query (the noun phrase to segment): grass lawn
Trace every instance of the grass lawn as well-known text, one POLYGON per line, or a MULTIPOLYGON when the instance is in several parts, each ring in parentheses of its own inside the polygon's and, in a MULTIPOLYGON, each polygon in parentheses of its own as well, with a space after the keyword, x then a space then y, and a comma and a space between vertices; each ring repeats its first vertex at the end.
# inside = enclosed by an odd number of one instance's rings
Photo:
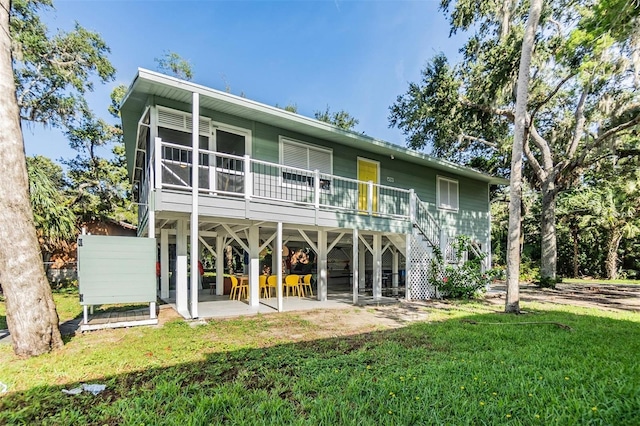
POLYGON ((377 425, 441 424, 585 425, 637 425, 640 411, 640 364, 636 361, 640 348, 640 315, 633 313, 613 313, 591 309, 535 304, 522 304, 529 314, 516 317, 492 312, 496 308, 476 303, 454 303, 446 309, 429 309, 429 320, 404 327, 331 338, 315 339, 319 328, 303 314, 277 314, 229 320, 220 320, 193 327, 180 320, 156 327, 98 331, 73 337, 61 351, 25 361, 14 357, 9 345, 0 346, 0 381, 8 385, 10 393, 0 396, 0 424, 165 424, 169 425, 232 424, 354 424, 377 425), (60 392, 81 383, 106 383, 107 390, 96 396, 85 393, 73 397, 60 392), (568 325, 570 330, 546 322, 568 325), (546 324, 515 324, 524 322, 542 322, 546 324))
POLYGON ((609 280, 607 279, 591 279, 569 278, 563 278, 562 283, 571 284, 595 284, 593 283, 602 284, 615 284, 636 285, 640 285, 640 280, 622 279, 609 280))

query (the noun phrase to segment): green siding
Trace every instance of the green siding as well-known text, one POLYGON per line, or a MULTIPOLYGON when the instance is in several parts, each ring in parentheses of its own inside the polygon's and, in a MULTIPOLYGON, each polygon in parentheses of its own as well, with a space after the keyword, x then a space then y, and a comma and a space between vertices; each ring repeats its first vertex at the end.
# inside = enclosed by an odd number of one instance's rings
POLYGON ((152 302, 156 300, 156 277, 155 273, 156 251, 156 240, 149 238, 81 235, 78 240, 78 265, 79 291, 81 295, 81 304, 87 305, 152 302))
MULTIPOLYGON (((405 189, 414 189, 420 200, 427 204, 429 210, 442 226, 446 227, 451 235, 465 234, 484 243, 489 239, 489 218, 488 187, 487 183, 421 166, 417 164, 373 153, 364 152, 361 148, 356 148, 308 136, 304 134, 278 128, 265 123, 250 121, 214 111, 203 109, 201 115, 210 118, 214 121, 247 129, 252 131, 252 139, 251 156, 256 159, 275 163, 279 163, 279 137, 281 136, 333 150, 333 174, 353 179, 357 179, 357 157, 363 157, 380 163, 380 184, 405 189), (455 213, 436 209, 436 176, 448 177, 459 181, 459 210, 455 213)), ((156 99, 157 104, 185 111, 190 111, 190 105, 163 99, 156 99)))

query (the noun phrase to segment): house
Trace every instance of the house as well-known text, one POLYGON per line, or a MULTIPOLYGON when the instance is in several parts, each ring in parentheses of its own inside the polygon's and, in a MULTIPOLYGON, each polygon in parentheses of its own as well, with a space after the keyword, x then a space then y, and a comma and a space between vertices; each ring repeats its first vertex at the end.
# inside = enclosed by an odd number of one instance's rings
MULTIPOLYGON (((203 251, 215 258, 216 294, 222 295, 225 268, 232 250, 239 254, 249 280, 248 305, 256 308, 260 303, 258 277, 264 267, 264 252, 272 252, 271 266, 275 275, 283 275, 283 246, 303 248, 314 257, 318 301, 328 299, 332 284, 348 285, 355 302, 359 292, 369 285, 373 299, 382 297, 383 284, 397 290, 404 275, 407 299, 427 299, 435 294, 425 275, 433 247, 446 247, 449 237, 464 233, 472 238, 484 252, 490 250, 489 186, 507 181, 363 135, 271 106, 140 68, 122 103, 121 111, 128 169, 139 204, 138 236, 159 239, 161 272, 159 294, 162 299, 174 298, 178 311, 186 317, 198 317, 199 289, 197 274, 190 275, 203 251)), ((275 307, 282 311, 284 302, 279 292, 275 307)))

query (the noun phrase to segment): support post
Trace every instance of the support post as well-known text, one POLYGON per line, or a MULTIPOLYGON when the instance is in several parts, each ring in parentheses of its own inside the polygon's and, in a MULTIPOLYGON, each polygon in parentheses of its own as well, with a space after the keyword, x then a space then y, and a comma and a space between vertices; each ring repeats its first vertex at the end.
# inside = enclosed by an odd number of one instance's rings
POLYGON ((225 238, 219 231, 216 237, 216 251, 217 255, 216 260, 216 295, 220 296, 224 294, 224 262, 225 258, 224 247, 223 248, 225 238))
POLYGON ((151 319, 155 319, 156 317, 156 303, 157 302, 154 301, 150 302, 150 317, 151 319))
POLYGON ((358 288, 363 291, 365 290, 366 286, 366 279, 365 275, 366 265, 366 251, 363 243, 359 239, 357 243, 359 245, 358 256, 358 263, 357 261, 359 271, 358 276, 358 288))
POLYGON ((259 228, 256 224, 249 228, 248 236, 249 256, 249 305, 252 307, 259 307, 259 248, 260 244, 259 237, 259 228))
POLYGON ((185 219, 178 219, 177 222, 176 245, 176 309, 183 317, 187 318, 191 315, 189 315, 187 299, 188 293, 188 285, 187 278, 188 274, 187 267, 187 246, 186 223, 185 219))
POLYGON ((353 292, 353 304, 357 305, 358 301, 359 269, 359 243, 358 245, 359 240, 358 236, 359 232, 357 228, 354 228, 352 232, 353 243, 352 246, 352 283, 351 281, 353 292))
POLYGON ((317 212, 318 208, 319 210, 320 192, 320 173, 318 169, 314 169, 314 206, 317 212))
POLYGON ((373 187, 373 183, 372 181, 368 181, 368 185, 367 190, 368 190, 367 205, 368 214, 372 216, 373 210, 373 193, 374 195, 373 187))
POLYGON ((244 181, 245 195, 245 199, 248 200, 250 199, 253 193, 253 179, 251 169, 250 155, 244 155, 244 173, 245 177, 244 181))
POLYGON ((277 266, 275 270, 277 285, 276 291, 277 303, 277 308, 278 312, 283 312, 283 290, 282 281, 283 279, 282 262, 283 240, 282 235, 282 222, 278 222, 276 232, 276 245, 274 251, 276 255, 276 260, 277 266))
POLYGON ((327 281, 328 277, 327 272, 327 232, 323 230, 318 230, 318 238, 317 269, 318 267, 317 274, 318 279, 317 286, 317 299, 320 301, 327 301, 327 281))
POLYGON ((373 237, 373 299, 380 299, 382 295, 382 246, 381 248, 382 236, 379 234, 374 234, 373 237))
POLYGON ((392 282, 393 296, 397 296, 398 292, 399 280, 399 254, 398 249, 394 247, 392 254, 393 254, 392 261, 392 282))
POLYGON ((190 284, 191 296, 191 318, 198 318, 198 291, 200 284, 200 277, 198 264, 199 260, 199 208, 198 204, 199 194, 199 114, 199 93, 192 93, 192 173, 191 177, 192 203, 190 226, 191 276, 190 284))
POLYGON ((410 302, 411 298, 411 294, 413 283, 415 279, 415 272, 413 268, 413 263, 411 253, 412 232, 405 235, 405 294, 405 299, 410 302))
POLYGON ((169 229, 161 229, 160 254, 161 275, 160 280, 160 295, 161 299, 165 299, 169 298, 170 293, 169 286, 170 288, 169 281, 169 229))
POLYGON ((161 145, 162 139, 157 136, 154 140, 154 146, 155 150, 153 159, 154 163, 155 175, 155 189, 162 189, 162 147, 161 145))

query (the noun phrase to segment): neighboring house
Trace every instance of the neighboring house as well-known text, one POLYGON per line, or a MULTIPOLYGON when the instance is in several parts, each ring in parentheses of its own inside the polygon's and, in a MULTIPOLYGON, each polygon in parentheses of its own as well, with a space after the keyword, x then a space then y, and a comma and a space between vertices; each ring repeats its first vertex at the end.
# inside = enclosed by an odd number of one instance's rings
POLYGON ((381 298, 383 283, 397 288, 400 275, 405 277, 407 299, 425 299, 435 295, 425 276, 433 246, 445 247, 450 236, 468 234, 485 251, 490 250, 489 186, 507 181, 303 116, 237 96, 140 68, 121 106, 128 169, 139 204, 139 236, 159 238, 161 270, 160 298, 175 297, 177 308, 184 316, 198 317, 197 277, 188 278, 204 248, 214 254, 218 294, 222 294, 226 252, 230 245, 244 255, 249 279, 249 306, 259 306, 258 276, 265 266, 259 262, 266 247, 273 250, 272 271, 281 274, 280 246, 308 248, 316 255, 317 299, 326 300, 334 276, 346 277, 356 301, 358 290, 370 285, 373 298, 381 298), (175 281, 175 295, 170 285, 170 275, 175 281), (191 182, 198 182, 196 192, 191 182))
MULTIPOLYGON (((50 282, 57 283, 68 280, 73 280, 77 279, 77 243, 73 242, 63 249, 58 250, 51 255, 50 261, 45 263, 45 269, 50 282)), ((111 219, 94 219, 81 224, 78 230, 78 234, 85 233, 96 235, 127 236, 137 236, 137 226, 128 223, 111 219)))

